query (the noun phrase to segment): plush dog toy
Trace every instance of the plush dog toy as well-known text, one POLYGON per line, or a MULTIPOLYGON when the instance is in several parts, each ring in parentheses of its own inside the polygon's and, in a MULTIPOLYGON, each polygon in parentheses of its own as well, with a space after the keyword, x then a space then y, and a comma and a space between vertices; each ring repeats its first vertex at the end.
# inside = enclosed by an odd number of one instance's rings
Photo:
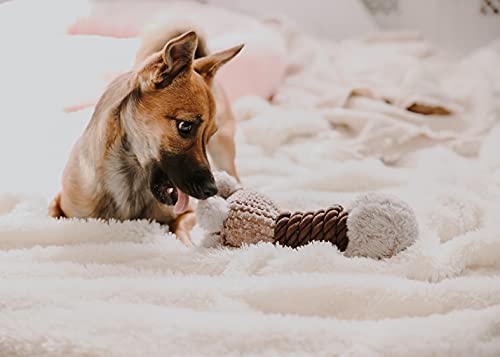
POLYGON ((316 241, 327 241, 334 245, 347 256, 360 256, 378 259, 391 257, 413 244, 419 234, 415 215, 408 205, 397 198, 379 194, 370 194, 359 197, 345 209, 339 205, 313 212, 281 212, 274 201, 260 193, 242 188, 229 174, 219 172, 214 175, 219 189, 218 195, 198 203, 196 214, 199 224, 208 233, 203 244, 210 246, 221 244, 228 246, 239 247, 245 244, 254 244, 260 242, 271 242, 294 248, 316 241))

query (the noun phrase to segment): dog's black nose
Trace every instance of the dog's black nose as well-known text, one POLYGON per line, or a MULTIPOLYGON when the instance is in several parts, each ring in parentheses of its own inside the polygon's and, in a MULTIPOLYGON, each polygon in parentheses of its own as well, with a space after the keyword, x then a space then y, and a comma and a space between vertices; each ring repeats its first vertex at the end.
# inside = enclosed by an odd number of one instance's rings
POLYGON ((181 177, 177 179, 174 179, 174 183, 179 189, 187 194, 192 197, 200 200, 204 200, 217 194, 218 190, 215 180, 211 173, 208 169, 206 170, 201 170, 191 173, 186 177, 181 177))
POLYGON ((206 183, 202 189, 202 195, 201 199, 206 199, 213 196, 217 194, 218 190, 218 189, 214 181, 206 183))

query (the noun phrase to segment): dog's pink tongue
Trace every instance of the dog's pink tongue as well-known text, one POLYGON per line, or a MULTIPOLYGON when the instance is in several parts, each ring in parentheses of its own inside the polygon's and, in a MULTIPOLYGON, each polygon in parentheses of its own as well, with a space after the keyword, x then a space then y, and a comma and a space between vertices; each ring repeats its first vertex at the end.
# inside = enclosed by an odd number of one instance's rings
POLYGON ((174 213, 177 214, 181 214, 185 212, 187 210, 189 202, 189 196, 180 190, 176 187, 175 189, 177 192, 177 201, 174 207, 174 213))

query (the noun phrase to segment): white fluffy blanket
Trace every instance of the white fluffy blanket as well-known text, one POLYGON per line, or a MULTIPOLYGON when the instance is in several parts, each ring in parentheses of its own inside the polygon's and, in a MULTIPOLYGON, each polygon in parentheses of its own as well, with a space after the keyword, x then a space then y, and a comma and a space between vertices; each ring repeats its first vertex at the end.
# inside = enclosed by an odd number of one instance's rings
MULTIPOLYGON (((272 105, 255 98, 243 98, 234 104, 238 120, 238 165, 245 184, 273 196, 284 208, 309 209, 350 201, 359 192, 379 191, 397 194, 416 210, 421 232, 416 244, 394 258, 383 261, 345 257, 329 244, 315 244, 295 250, 265 244, 238 249, 187 249, 158 225, 142 222, 57 221, 46 217, 47 197, 10 193, 0 194, 0 356, 71 355, 136 356, 173 355, 415 355, 500 355, 500 127, 493 128, 500 118, 500 43, 493 44, 457 61, 444 56, 432 46, 414 35, 378 36, 329 45, 282 28, 292 55, 289 74, 272 105), (443 107, 454 113, 447 116, 423 116, 404 109, 413 102, 443 107)), ((87 111, 51 123, 55 129, 65 120, 73 120, 66 132, 62 130, 50 140, 65 142, 46 152, 46 163, 14 159, 22 172, 24 164, 33 168, 31 179, 36 181, 38 172, 61 167, 67 154, 66 147, 78 134, 91 112, 87 111)), ((53 113, 41 104, 38 115, 47 117, 53 113)), ((18 136, 9 142, 20 146, 24 137, 18 136)), ((17 125, 30 132, 29 121, 17 125)), ((195 237, 199 240, 203 233, 197 228, 195 237)), ((25 184, 18 192, 30 192, 25 184)))

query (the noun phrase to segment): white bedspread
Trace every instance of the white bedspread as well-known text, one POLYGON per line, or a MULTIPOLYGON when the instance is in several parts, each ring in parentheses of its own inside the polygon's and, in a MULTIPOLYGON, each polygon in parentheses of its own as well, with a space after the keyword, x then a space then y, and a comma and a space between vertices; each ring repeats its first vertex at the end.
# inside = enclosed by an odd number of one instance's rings
MULTIPOLYGON (((235 250, 186 248, 156 225, 138 221, 125 223, 50 219, 46 216, 47 196, 29 194, 39 176, 55 180, 44 193, 55 189, 68 148, 91 114, 89 110, 65 116, 39 103, 38 119, 22 117, 27 109, 19 107, 19 117, 11 118, 13 111, 0 110, 2 126, 8 120, 15 122, 8 146, 2 146, 2 155, 12 157, 5 175, 12 178, 12 170, 20 169, 22 186, 8 180, 2 190, 19 192, 0 194, 0 355, 100 355, 104 356, 147 355, 398 355, 426 356, 431 355, 500 355, 500 126, 494 126, 500 121, 500 43, 493 44, 460 60, 448 58, 431 45, 411 34, 377 36, 333 44, 299 36, 292 30, 283 30, 291 50, 290 74, 271 105, 257 98, 242 98, 234 105, 238 123, 238 166, 245 184, 272 196, 285 208, 306 210, 349 201, 360 192, 379 191, 397 194, 416 210, 421 234, 414 247, 387 261, 345 257, 328 244, 315 244, 296 250, 265 244, 235 250), (404 110, 413 102, 443 106, 454 113, 447 116, 424 116, 404 110), (35 163, 25 151, 18 160, 12 146, 32 149, 35 163), (49 120, 51 135, 44 132, 38 120, 49 120), (47 145, 33 146, 31 139, 47 145)), ((21 90, 18 78, 10 71, 12 89, 21 90)), ((197 228, 195 238, 200 239, 202 232, 197 228)))

